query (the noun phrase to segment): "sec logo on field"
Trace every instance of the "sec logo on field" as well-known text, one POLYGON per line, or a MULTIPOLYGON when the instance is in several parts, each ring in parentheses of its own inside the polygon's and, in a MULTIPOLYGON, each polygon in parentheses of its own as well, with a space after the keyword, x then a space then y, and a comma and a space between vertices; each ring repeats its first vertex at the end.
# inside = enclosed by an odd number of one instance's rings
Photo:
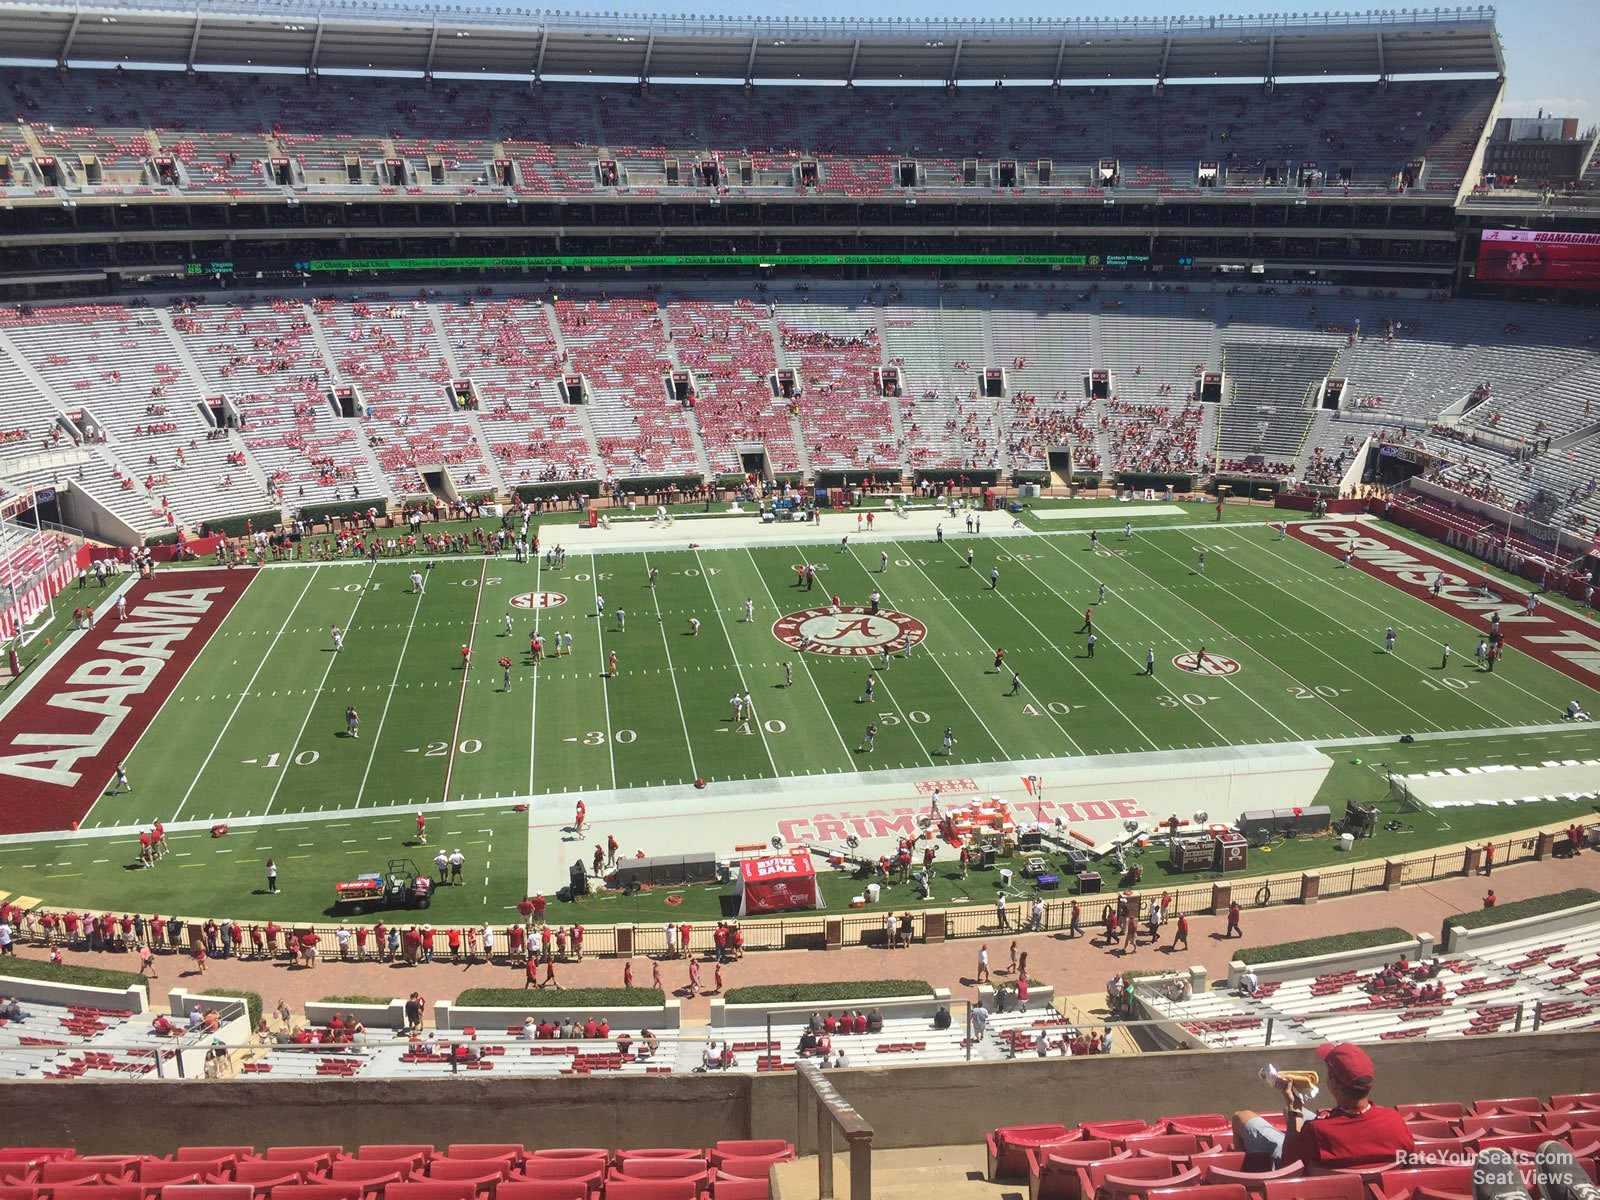
POLYGON ((546 609, 564 605, 567 601, 567 597, 561 593, 538 591, 518 595, 511 598, 509 602, 510 606, 522 609, 546 609))
POLYGON ((793 649, 827 656, 850 657, 869 657, 885 649, 894 651, 919 644, 927 637, 927 629, 923 623, 902 613, 884 610, 874 615, 866 606, 843 606, 836 612, 830 607, 815 608, 787 614, 773 624, 774 637, 793 649))
POLYGON ((1240 663, 1233 659, 1207 652, 1201 662, 1196 653, 1181 654, 1173 659, 1173 665, 1183 671, 1211 677, 1223 677, 1237 674, 1241 669, 1240 663))

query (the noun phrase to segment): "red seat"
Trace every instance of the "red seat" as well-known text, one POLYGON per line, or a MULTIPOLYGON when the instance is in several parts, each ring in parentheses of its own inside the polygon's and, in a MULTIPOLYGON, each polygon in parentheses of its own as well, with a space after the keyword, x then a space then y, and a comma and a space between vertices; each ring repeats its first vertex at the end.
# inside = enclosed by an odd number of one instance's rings
POLYGON ((755 1156, 723 1157, 712 1165, 717 1174, 740 1178, 765 1180, 769 1178, 770 1168, 774 1165, 788 1160, 779 1154, 769 1156, 755 1156))
POLYGON ((1409 1121, 1414 1118, 1458 1120, 1465 1114, 1462 1105, 1458 1102, 1436 1102, 1434 1103, 1419 1103, 1401 1104, 1394 1106, 1402 1117, 1409 1121))
POLYGON ((1106 1164, 1092 1169, 1100 1174, 1094 1194, 1097 1200, 1131 1200, 1135 1197, 1144 1197, 1152 1190, 1159 1188, 1176 1188, 1187 1187, 1199 1181, 1199 1171, 1193 1168, 1180 1169, 1166 1160, 1134 1158, 1123 1162, 1106 1164))
POLYGON ((1234 1184, 1202 1184, 1194 1186, 1170 1189, 1162 1188, 1147 1192, 1144 1200, 1250 1200, 1250 1195, 1242 1185, 1234 1184))
POLYGON ((746 1139, 744 1140, 720 1140, 715 1143, 711 1157, 714 1162, 718 1154, 739 1157, 781 1155, 785 1161, 794 1159, 794 1145, 782 1139, 746 1139))
POLYGON ((1297 1178, 1304 1173, 1304 1165, 1298 1162, 1274 1170, 1254 1172, 1242 1169, 1242 1163, 1237 1165, 1226 1165, 1201 1157, 1192 1164, 1200 1171, 1202 1182, 1230 1183, 1254 1189, 1269 1180, 1281 1180, 1297 1178))
POLYGON ((640 1149, 619 1150, 615 1157, 620 1164, 630 1161, 653 1159, 706 1161, 706 1151, 698 1149, 672 1148, 644 1148, 640 1149))
POLYGON ((993 1183, 1020 1177, 1028 1168, 1027 1152, 1029 1148, 1071 1139, 1077 1136, 1061 1124, 1043 1124, 1037 1125, 1001 1127, 986 1135, 987 1159, 987 1178, 993 1183))
POLYGON ((1551 1097, 1546 1109, 1552 1111, 1574 1109, 1593 1109, 1600 1110, 1600 1092, 1595 1093, 1558 1094, 1551 1097))
POLYGON ((616 1177, 608 1181, 604 1192, 606 1200, 698 1200, 700 1185, 696 1180, 646 1179, 616 1177))
POLYGON ((1133 1158, 1129 1151, 1117 1151, 1110 1142, 1102 1140, 1079 1140, 1071 1138, 1060 1143, 1028 1148, 1027 1157, 1030 1200, 1079 1200, 1082 1170, 1096 1163, 1123 1161, 1133 1158))
POLYGON ((1437 1139, 1459 1136, 1460 1128, 1457 1122, 1438 1118, 1419 1118, 1405 1122, 1414 1139, 1425 1138, 1437 1139))
POLYGON ((1163 1123, 1170 1133, 1190 1133, 1201 1134, 1216 1131, 1231 1130, 1231 1119, 1218 1113, 1190 1114, 1165 1118, 1163 1123))
POLYGON ((175 1162, 227 1159, 234 1161, 255 1157, 256 1152, 253 1146, 192 1146, 180 1147, 173 1156, 175 1162))
POLYGON ((388 1184, 384 1190, 384 1200, 475 1200, 477 1189, 470 1181, 424 1181, 414 1180, 388 1184))
POLYGON ((1416 1138, 1415 1143, 1419 1155, 1426 1156, 1420 1161, 1447 1161, 1458 1156, 1472 1157, 1480 1147, 1481 1138, 1477 1136, 1469 1137, 1439 1138, 1416 1138))
POLYGON ((50 1185, 47 1189, 52 1198, 60 1196, 65 1200, 142 1200, 144 1193, 137 1184, 73 1184, 50 1185))
POLYGON ((412 1161, 415 1169, 435 1157, 432 1144, 373 1144, 359 1146, 356 1157, 362 1160, 392 1160, 408 1159, 412 1161))
POLYGON ((1374 1200, 1414 1200, 1425 1191, 1435 1194, 1460 1194, 1470 1199, 1473 1191, 1472 1166, 1465 1164, 1453 1166, 1393 1169, 1385 1172, 1374 1188, 1374 1200))
POLYGON ((122 1160, 100 1163, 80 1159, 47 1161, 38 1165, 34 1172, 34 1181, 43 1184, 118 1184, 128 1182, 131 1174, 122 1160))
POLYGON ((1087 1139, 1113 1140, 1142 1133, 1161 1133, 1161 1126, 1151 1126, 1141 1120, 1117 1120, 1111 1121, 1083 1122, 1078 1128, 1078 1136, 1087 1139))
POLYGON ((1478 1133, 1494 1135, 1522 1134, 1540 1132, 1543 1128, 1544 1113, 1535 1114, 1520 1112, 1502 1112, 1490 1115, 1472 1115, 1463 1119, 1460 1125, 1461 1132, 1468 1136, 1478 1133))
POLYGON ((1288 1180, 1269 1180, 1262 1184, 1260 1193, 1262 1200, 1366 1200, 1365 1190, 1359 1177, 1352 1175, 1328 1175, 1324 1176, 1303 1176, 1288 1180))
POLYGON ((606 1162, 602 1159, 546 1159, 530 1157, 519 1172, 512 1173, 511 1180, 580 1180, 597 1190, 603 1182, 606 1172, 606 1162))
POLYGON ((1200 1138, 1193 1134, 1174 1134, 1156 1133, 1113 1140, 1113 1145, 1120 1149, 1126 1149, 1137 1156, 1148 1157, 1164 1157, 1174 1159, 1186 1159, 1201 1150, 1200 1138))
POLYGON ((511 1143, 491 1143, 489 1144, 450 1144, 447 1149, 447 1157, 456 1160, 486 1160, 505 1161, 514 1166, 520 1166, 526 1157, 527 1151, 523 1145, 511 1143))
POLYGON ((712 1183, 712 1200, 770 1200, 770 1186, 766 1179, 759 1180, 719 1176, 712 1183))
POLYGON ((392 1183, 408 1181, 420 1169, 411 1158, 403 1159, 343 1159, 332 1163, 327 1173, 328 1181, 363 1185, 365 1190, 379 1190, 392 1183))
POLYGON ((164 1186, 159 1192, 160 1200, 253 1200, 254 1190, 250 1184, 221 1184, 183 1185, 164 1186))
POLYGON ((275 1188, 272 1193, 272 1200, 363 1200, 366 1191, 362 1184, 352 1183, 316 1182, 296 1185, 286 1185, 275 1188))
POLYGON ((52 1147, 18 1146, 12 1147, 0 1148, 0 1164, 16 1162, 33 1162, 58 1159, 68 1159, 77 1157, 77 1149, 67 1147, 52 1147))
POLYGON ((497 1200, 588 1200, 595 1193, 588 1182, 580 1179, 513 1179, 499 1184, 496 1191, 497 1200))
POLYGON ((194 1184, 210 1181, 212 1164, 203 1162, 173 1162, 158 1160, 147 1160, 139 1166, 138 1182, 147 1189, 157 1186, 183 1183, 194 1184))
POLYGON ((280 1146, 268 1147, 261 1156, 270 1161, 297 1160, 317 1160, 320 1168, 324 1169, 334 1161, 344 1156, 343 1147, 336 1145, 309 1145, 305 1146, 280 1146))
POLYGON ((258 1192, 266 1192, 280 1185, 301 1184, 321 1177, 319 1160, 314 1158, 309 1159, 273 1161, 259 1158, 237 1163, 234 1170, 233 1181, 238 1184, 248 1184, 258 1192))
POLYGON ((712 1171, 703 1161, 688 1159, 667 1159, 645 1158, 628 1160, 611 1168, 609 1178, 654 1179, 692 1179, 702 1182, 709 1180, 712 1171))
POLYGON ((17 1184, 13 1185, 0 1185, 0 1200, 43 1200, 48 1197, 51 1189, 47 1186, 34 1184, 17 1184))
POLYGON ((1544 1104, 1537 1097, 1519 1097, 1476 1101, 1470 1108, 1470 1116, 1483 1116, 1501 1113, 1540 1113, 1544 1111, 1544 1104))
POLYGON ((589 1160, 598 1159, 603 1166, 609 1163, 612 1156, 608 1149, 563 1147, 542 1149, 530 1152, 527 1161, 540 1160, 548 1161, 557 1160, 589 1160))

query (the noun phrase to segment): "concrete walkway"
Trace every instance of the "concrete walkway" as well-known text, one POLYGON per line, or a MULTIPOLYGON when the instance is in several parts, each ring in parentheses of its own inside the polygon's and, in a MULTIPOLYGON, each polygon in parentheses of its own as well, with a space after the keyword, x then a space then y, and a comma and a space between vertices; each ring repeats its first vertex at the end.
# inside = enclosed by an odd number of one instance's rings
MULTIPOLYGON (((1005 979, 1011 942, 1029 955, 1028 974, 1066 996, 1102 994, 1108 976, 1125 969, 1152 971, 1203 966, 1212 980, 1223 978, 1235 949, 1394 925, 1413 932, 1438 933, 1446 916, 1479 908, 1483 894, 1491 884, 1502 904, 1581 886, 1600 888, 1600 853, 1589 851, 1577 856, 1496 869, 1492 880, 1465 877, 1323 901, 1307 908, 1294 903, 1243 913, 1243 940, 1226 941, 1222 918, 1193 917, 1188 951, 1173 951, 1169 924, 1160 947, 1142 946, 1126 955, 1101 946, 1097 936, 1071 941, 1062 931, 1015 935, 997 930, 987 941, 991 963, 1005 979)), ((269 1009, 282 1000, 298 1013, 307 1002, 333 995, 402 997, 416 990, 431 1002, 473 987, 523 987, 523 969, 518 965, 451 966, 447 961, 415 966, 325 960, 315 969, 292 968, 286 961, 212 960, 203 976, 187 958, 159 955, 151 997, 159 1003, 169 988, 181 986, 196 994, 209 986, 258 992, 269 1009)), ((923 979, 961 999, 973 998, 978 938, 895 950, 859 947, 832 951, 757 951, 723 968, 725 988, 772 983, 880 979, 923 979)), ((622 986, 622 961, 593 958, 557 967, 557 978, 565 987, 622 986)), ((687 963, 680 959, 659 962, 663 984, 682 1001, 686 1025, 708 1020, 709 1000, 687 997, 687 963)), ((69 963, 136 971, 133 955, 65 952, 69 963)), ((633 959, 634 985, 649 986, 652 968, 648 958, 633 959)), ((42 948, 22 945, 17 952, 26 957, 45 957, 42 948)), ((1099 916, 1100 904, 1092 899, 1085 909, 1085 921, 1099 916)), ((536 1009, 547 994, 529 990, 529 1008, 536 1009)), ((702 970, 703 985, 711 986, 713 970, 702 970)), ((336 946, 321 948, 336 956, 336 946)))

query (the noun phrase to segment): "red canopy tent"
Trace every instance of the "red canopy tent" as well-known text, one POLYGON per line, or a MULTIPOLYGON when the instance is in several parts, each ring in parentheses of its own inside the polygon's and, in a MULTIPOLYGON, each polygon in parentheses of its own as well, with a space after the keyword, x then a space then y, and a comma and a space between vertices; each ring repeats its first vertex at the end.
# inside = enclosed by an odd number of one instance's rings
POLYGON ((741 860, 738 886, 740 902, 739 915, 744 916, 811 908, 820 909, 824 904, 809 850, 797 849, 768 857, 741 860))

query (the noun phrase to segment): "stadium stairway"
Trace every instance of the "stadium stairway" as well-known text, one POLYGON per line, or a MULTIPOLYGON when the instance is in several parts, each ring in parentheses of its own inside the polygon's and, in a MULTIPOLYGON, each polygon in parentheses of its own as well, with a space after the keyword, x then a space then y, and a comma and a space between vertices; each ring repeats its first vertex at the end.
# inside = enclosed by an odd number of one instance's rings
MULTIPOLYGON (((986 1156, 982 1146, 960 1145, 875 1151, 873 1155, 872 1200, 989 1200, 1014 1200, 1020 1194, 1016 1183, 993 1183, 985 1178, 986 1156)), ((813 1154, 774 1166, 770 1196, 774 1200, 818 1200, 818 1161, 813 1154)), ((836 1154, 834 1160, 834 1194, 837 1200, 851 1200, 849 1154, 836 1154)))

